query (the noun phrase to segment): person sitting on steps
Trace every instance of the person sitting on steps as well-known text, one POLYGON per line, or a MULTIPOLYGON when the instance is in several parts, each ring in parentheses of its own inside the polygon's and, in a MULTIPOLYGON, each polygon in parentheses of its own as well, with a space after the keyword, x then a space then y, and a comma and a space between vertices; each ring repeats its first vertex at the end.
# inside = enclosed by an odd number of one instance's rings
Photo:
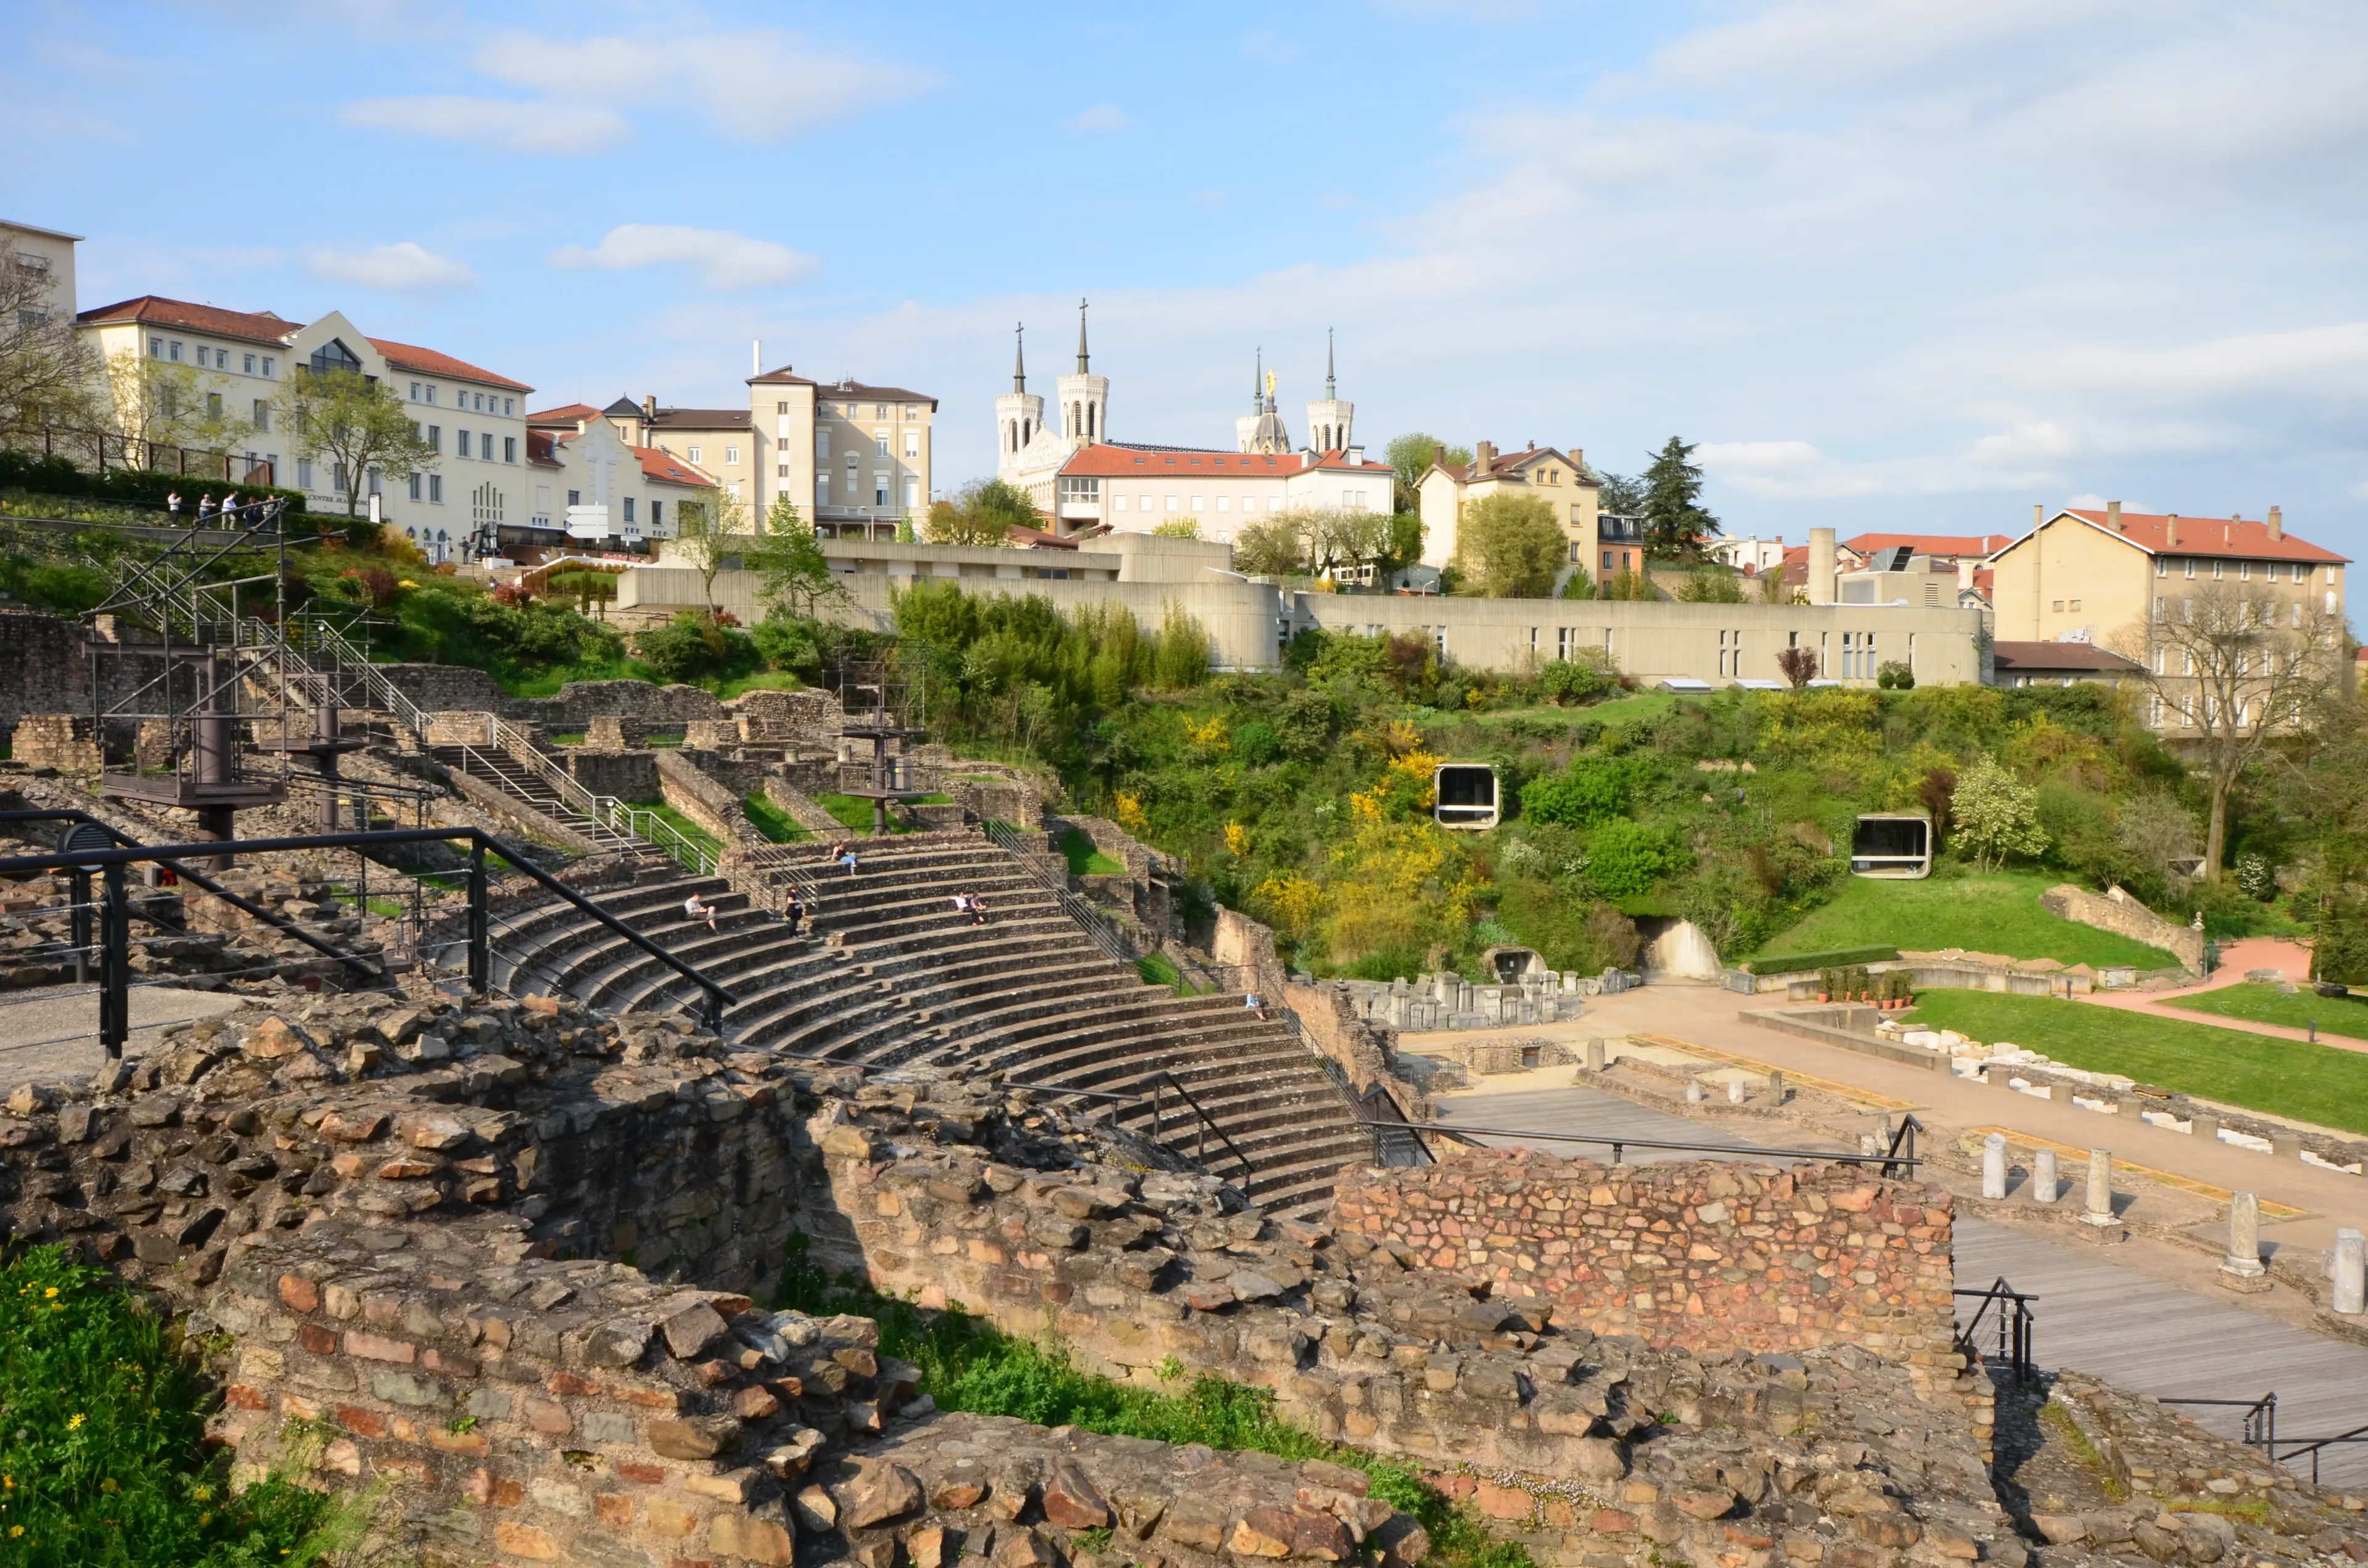
POLYGON ((806 912, 805 905, 793 891, 789 896, 783 911, 790 935, 794 936, 799 933, 800 925, 806 912))
POLYGON ((716 916, 719 912, 716 906, 704 903, 695 891, 687 899, 683 906, 686 916, 693 922, 704 919, 712 931, 717 930, 716 916))
POLYGON ((982 899, 973 892, 965 895, 968 908, 972 915, 972 925, 981 926, 985 926, 988 922, 986 911, 982 899))
POLYGON ((1253 989, 1246 994, 1245 1008, 1255 1013, 1259 1021, 1268 1021, 1268 1015, 1260 995, 1253 989))

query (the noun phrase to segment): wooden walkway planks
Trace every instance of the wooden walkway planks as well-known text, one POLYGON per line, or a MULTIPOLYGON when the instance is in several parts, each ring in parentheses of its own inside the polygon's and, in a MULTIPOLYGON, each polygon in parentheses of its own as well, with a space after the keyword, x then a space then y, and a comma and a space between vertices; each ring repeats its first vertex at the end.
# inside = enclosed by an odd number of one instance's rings
MULTIPOLYGON (((1955 1226, 1955 1274, 1960 1289, 1983 1289, 2002 1274, 2017 1290, 2037 1294, 2034 1353, 2043 1368, 2074 1367, 2146 1393, 2250 1399, 2273 1389, 2279 1393, 2279 1434, 2287 1438, 2329 1435, 2368 1422, 2368 1350, 2283 1324, 2227 1301, 2167 1284, 2112 1261, 2107 1253, 2069 1248, 2004 1226, 1967 1218, 1955 1226)), ((1592 1088, 1570 1087, 1508 1095, 1458 1095, 1440 1099, 1440 1119, 1445 1124, 1736 1145, 1786 1146, 1803 1140, 1793 1130, 1750 1122, 1747 1131, 1681 1119, 1592 1088)), ((2368 1445, 2351 1443, 2323 1453, 2321 1480, 2355 1488, 2368 1484, 2368 1445)), ((2241 1413, 2206 1408, 2187 1411, 2210 1429, 2237 1436, 2241 1413)), ((1608 1160, 1609 1149, 1540 1141, 1534 1146, 1554 1153, 1608 1160)), ((1629 1153, 1633 1164, 1705 1155, 1639 1149, 1629 1153)))

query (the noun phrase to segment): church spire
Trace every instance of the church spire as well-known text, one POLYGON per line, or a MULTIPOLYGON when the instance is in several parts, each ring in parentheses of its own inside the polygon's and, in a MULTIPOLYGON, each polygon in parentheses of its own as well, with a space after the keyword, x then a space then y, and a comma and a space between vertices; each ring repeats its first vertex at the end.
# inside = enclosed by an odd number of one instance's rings
POLYGON ((1089 358, 1087 335, 1087 301, 1081 297, 1079 307, 1079 332, 1076 373, 1080 375, 1087 374, 1089 369, 1089 358))
POLYGON ((1262 362, 1262 346, 1257 349, 1254 360, 1253 394, 1251 412, 1254 415, 1263 411, 1264 375, 1262 362))
POLYGON ((1327 327, 1327 356, 1326 387, 1326 397, 1327 401, 1334 400, 1337 396, 1333 346, 1333 329, 1327 327))
POLYGON ((1024 342, 1024 323, 1016 324, 1015 332, 1016 347, 1015 355, 1014 392, 1025 394, 1024 342))

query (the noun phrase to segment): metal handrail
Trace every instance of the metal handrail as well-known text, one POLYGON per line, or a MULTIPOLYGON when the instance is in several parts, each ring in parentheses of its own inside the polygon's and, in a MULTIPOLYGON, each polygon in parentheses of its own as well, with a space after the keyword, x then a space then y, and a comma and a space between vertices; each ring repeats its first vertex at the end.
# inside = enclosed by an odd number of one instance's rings
POLYGON ((2239 1408, 2245 1412, 2241 1439, 2247 1446, 2261 1448, 2265 1457, 2273 1460, 2278 1440, 2275 1435, 2277 1395, 2274 1390, 2256 1399, 2187 1397, 2162 1397, 2157 1402, 2169 1405, 2239 1408))
POLYGON ((2307 1452, 2311 1458, 2311 1477, 2314 1487, 2319 1483, 2319 1460, 2321 1451, 2328 1447, 2340 1443, 2368 1443, 2368 1425, 2363 1425, 2337 1435, 2326 1437, 2301 1439, 2270 1439, 2269 1455, 2274 1461, 2284 1462, 2307 1452), (2274 1449, 2281 1441, 2295 1444, 2282 1456, 2275 1454, 2274 1449))
POLYGON ((1100 914, 1067 889, 1064 882, 1057 882, 1033 858, 1020 835, 991 821, 982 821, 980 829, 987 839, 1012 855, 1030 877, 1053 894, 1061 909, 1106 956, 1133 969, 1140 958, 1121 942, 1100 914))
POLYGON ((1172 1088, 1200 1122, 1200 1140, 1192 1162, 1204 1167, 1208 1135, 1213 1132, 1223 1146, 1242 1167, 1245 1190, 1255 1178, 1256 1168, 1231 1138, 1172 1073, 1161 1069, 1147 1076, 1154 1088, 1150 1095, 1087 1089, 1066 1085, 1004 1080, 1001 1086, 1133 1104, 1149 1108, 1152 1120, 1151 1142, 1160 1143, 1162 1135, 1161 1086, 1172 1088))
MULTIPOLYGON (((1475 1147, 1479 1138, 1531 1139, 1611 1147, 1614 1153, 1613 1164, 1624 1163, 1621 1156, 1628 1147, 1766 1157, 1792 1161, 1814 1160, 1855 1165, 1884 1159, 1884 1155, 1833 1151, 1770 1148, 1707 1142, 1661 1141, 1623 1135, 1599 1136, 1482 1127, 1448 1127, 1439 1123, 1389 1122, 1375 1120, 1371 1125, 1406 1129, 1418 1135, 1443 1136, 1475 1147)), ((1920 1161, 1893 1158, 1887 1164, 1914 1165, 1920 1161)))
POLYGON ((2030 1304, 2039 1299, 2033 1294, 2016 1291, 2001 1275, 1986 1290, 1953 1289, 1952 1297, 1979 1299, 1983 1304, 1975 1310, 1973 1318, 1953 1336, 1957 1351, 1970 1358, 1981 1355, 1975 1341, 1981 1324, 1992 1306, 1997 1306, 1998 1363, 2013 1370, 2019 1378, 2028 1378, 2032 1370, 2032 1352, 2033 1315, 2030 1304))

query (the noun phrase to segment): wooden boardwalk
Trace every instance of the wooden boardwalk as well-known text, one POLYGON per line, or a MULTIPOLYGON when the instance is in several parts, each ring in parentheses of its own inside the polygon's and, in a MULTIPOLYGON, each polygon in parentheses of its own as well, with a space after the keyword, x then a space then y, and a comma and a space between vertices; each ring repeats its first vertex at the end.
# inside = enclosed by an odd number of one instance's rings
MULTIPOLYGON (((1956 1225, 1954 1265, 1959 1289, 1981 1289, 2003 1275, 2017 1290, 2037 1295, 2034 1354, 2043 1368, 2071 1367, 2106 1377, 2123 1387, 2156 1395, 2253 1399, 2271 1390, 2279 1394, 2279 1435, 2287 1438, 2326 1436, 2368 1423, 2368 1349, 2283 1324, 2237 1305, 2152 1278, 2111 1260, 2109 1253, 2067 1247, 1995 1223, 1965 1218, 1956 1225)), ((1450 1126, 1502 1128, 1512 1133, 1570 1133, 1708 1143, 1729 1149, 1764 1139, 1766 1147, 1787 1147, 1804 1141, 1790 1129, 1736 1130, 1678 1118, 1594 1089, 1569 1087, 1512 1095, 1453 1096, 1440 1101, 1440 1119, 1450 1126)), ((2328 1484, 2368 1487, 2368 1444, 2348 1444, 2323 1452, 2319 1474, 2328 1484)), ((1519 1137, 1484 1139, 1488 1142, 1525 1142, 1551 1152, 1608 1160, 1609 1149, 1519 1137)), ((2239 1412, 2201 1408, 2187 1412, 2211 1429, 2237 1436, 2239 1412)), ((1631 1163, 1718 1156, 1713 1153, 1632 1150, 1631 1163)))

